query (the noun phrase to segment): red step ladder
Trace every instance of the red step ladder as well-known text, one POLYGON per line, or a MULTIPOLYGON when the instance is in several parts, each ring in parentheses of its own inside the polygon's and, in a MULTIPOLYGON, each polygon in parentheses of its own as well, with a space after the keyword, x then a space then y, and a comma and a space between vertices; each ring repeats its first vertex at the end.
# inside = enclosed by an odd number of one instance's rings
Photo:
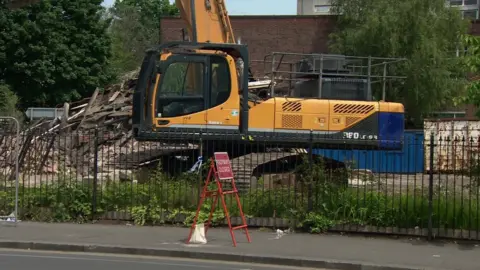
POLYGON ((201 194, 195 217, 192 224, 189 235, 186 241, 187 245, 191 238, 193 232, 196 226, 200 210, 206 198, 214 197, 214 202, 212 205, 208 220, 205 226, 205 236, 210 225, 219 197, 221 198, 224 213, 227 220, 234 248, 236 245, 236 241, 234 233, 234 230, 244 229, 249 244, 251 241, 246 220, 242 208, 237 189, 235 184, 233 171, 231 165, 228 154, 227 152, 214 152, 214 158, 211 158, 211 162, 209 172, 201 194), (243 225, 232 227, 224 195, 228 194, 233 194, 235 197, 242 221, 243 225), (232 190, 226 191, 223 190, 221 181, 231 180, 232 190), (216 190, 208 191, 208 186, 210 183, 212 177, 214 177, 214 181, 216 182, 217 188, 216 190))

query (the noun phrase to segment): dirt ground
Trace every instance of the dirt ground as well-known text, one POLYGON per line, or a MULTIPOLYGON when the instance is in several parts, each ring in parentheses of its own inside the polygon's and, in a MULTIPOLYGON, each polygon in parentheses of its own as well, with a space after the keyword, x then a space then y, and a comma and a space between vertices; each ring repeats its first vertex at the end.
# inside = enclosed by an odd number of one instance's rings
MULTIPOLYGON (((349 184, 360 188, 363 187, 368 190, 372 189, 377 190, 379 189, 391 193, 413 194, 413 191, 427 194, 430 184, 430 174, 381 174, 371 174, 367 181, 358 181, 358 179, 350 179, 349 184)), ((432 177, 433 191, 436 193, 441 192, 456 193, 460 193, 463 191, 465 193, 478 193, 478 189, 479 177, 470 177, 465 175, 451 174, 433 174, 432 177)))
MULTIPOLYGON (((375 174, 368 173, 354 174, 349 178, 349 186, 358 188, 365 191, 372 190, 380 190, 390 193, 394 193, 413 194, 413 192, 428 193, 430 175, 426 174, 387 174, 383 173, 375 174)), ((477 187, 478 191, 478 184, 479 179, 463 175, 445 174, 433 174, 433 184, 434 192, 442 192, 457 193, 464 192, 469 193, 475 190, 468 187, 477 187)), ((33 187, 43 184, 53 183, 61 179, 65 179, 65 181, 77 181, 86 184, 92 184, 94 180, 93 174, 84 176, 72 174, 61 175, 55 174, 32 175, 22 174, 20 177, 20 184, 24 186, 33 187)), ((136 175, 128 170, 119 170, 109 174, 99 173, 97 180, 99 183, 107 181, 139 182, 136 175)), ((282 179, 288 179, 279 185, 294 185, 295 180, 293 176, 283 175, 282 179)), ((15 181, 6 181, 7 186, 13 186, 15 181)), ((269 187, 265 186, 267 188, 273 188, 278 185, 270 185, 269 187)))

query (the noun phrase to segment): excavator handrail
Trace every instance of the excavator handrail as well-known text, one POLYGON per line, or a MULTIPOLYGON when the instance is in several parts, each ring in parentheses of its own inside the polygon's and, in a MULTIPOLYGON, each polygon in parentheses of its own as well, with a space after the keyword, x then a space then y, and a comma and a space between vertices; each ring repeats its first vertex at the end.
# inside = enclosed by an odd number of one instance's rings
POLYGON ((285 55, 306 56, 327 56, 333 58, 341 58, 346 57, 344 58, 361 59, 365 59, 380 60, 387 61, 387 60, 396 62, 397 61, 405 61, 409 59, 401 57, 396 58, 392 57, 385 57, 367 56, 363 56, 345 55, 341 54, 321 53, 302 53, 288 52, 274 51, 269 54, 265 55, 267 56, 278 55, 285 55))
MULTIPOLYGON (((390 67, 396 64, 406 61, 406 58, 401 58, 365 56, 353 56, 337 54, 323 53, 302 53, 282 52, 276 51, 264 56, 264 76, 269 77, 271 81, 270 90, 270 96, 275 96, 276 91, 277 80, 290 83, 289 89, 293 83, 306 80, 304 78, 317 78, 321 81, 328 77, 337 78, 344 78, 350 80, 367 80, 369 95, 371 94, 371 85, 375 83, 383 83, 382 88, 382 100, 385 100, 386 94, 386 81, 404 80, 408 77, 391 74, 386 73, 391 71, 390 67), (330 61, 330 65, 326 64, 330 61), (309 67, 309 69, 304 68, 309 67)), ((323 87, 319 84, 319 88, 323 87)))

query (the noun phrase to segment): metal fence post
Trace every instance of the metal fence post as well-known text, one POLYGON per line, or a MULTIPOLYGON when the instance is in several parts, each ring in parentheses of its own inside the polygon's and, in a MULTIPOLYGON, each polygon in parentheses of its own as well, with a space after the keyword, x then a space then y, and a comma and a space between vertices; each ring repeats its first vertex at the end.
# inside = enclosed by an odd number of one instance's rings
POLYGON ((92 204, 92 221, 94 221, 96 215, 97 201, 97 192, 98 172, 98 144, 99 146, 98 139, 99 141, 98 137, 99 133, 96 125, 94 135, 95 136, 94 141, 94 158, 93 179, 93 183, 92 204))
POLYGON ((428 207, 428 241, 432 240, 433 228, 433 186, 434 154, 434 134, 432 131, 430 138, 430 147, 429 168, 430 168, 429 172, 429 176, 428 207))
POLYGON ((200 137, 199 154, 199 158, 202 158, 202 162, 199 166, 198 171, 199 171, 198 180, 197 201, 200 200, 201 192, 202 188, 203 174, 202 168, 203 164, 203 148, 204 144, 202 134, 202 130, 200 130, 200 137))
POLYGON ((313 132, 314 131, 310 130, 309 149, 309 165, 311 176, 308 185, 308 204, 307 208, 309 212, 313 210, 313 184, 314 171, 313 160, 313 132))

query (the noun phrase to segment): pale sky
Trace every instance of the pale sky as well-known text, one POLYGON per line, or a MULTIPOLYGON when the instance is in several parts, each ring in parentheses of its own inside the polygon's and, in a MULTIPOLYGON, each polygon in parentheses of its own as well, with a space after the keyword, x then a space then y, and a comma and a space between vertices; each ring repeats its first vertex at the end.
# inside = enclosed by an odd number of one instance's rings
MULTIPOLYGON (((296 0, 226 0, 227 10, 230 15, 296 15, 296 0)), ((116 0, 104 0, 103 5, 106 6, 111 6, 116 0)), ((171 3, 175 1, 170 0, 171 3)))

